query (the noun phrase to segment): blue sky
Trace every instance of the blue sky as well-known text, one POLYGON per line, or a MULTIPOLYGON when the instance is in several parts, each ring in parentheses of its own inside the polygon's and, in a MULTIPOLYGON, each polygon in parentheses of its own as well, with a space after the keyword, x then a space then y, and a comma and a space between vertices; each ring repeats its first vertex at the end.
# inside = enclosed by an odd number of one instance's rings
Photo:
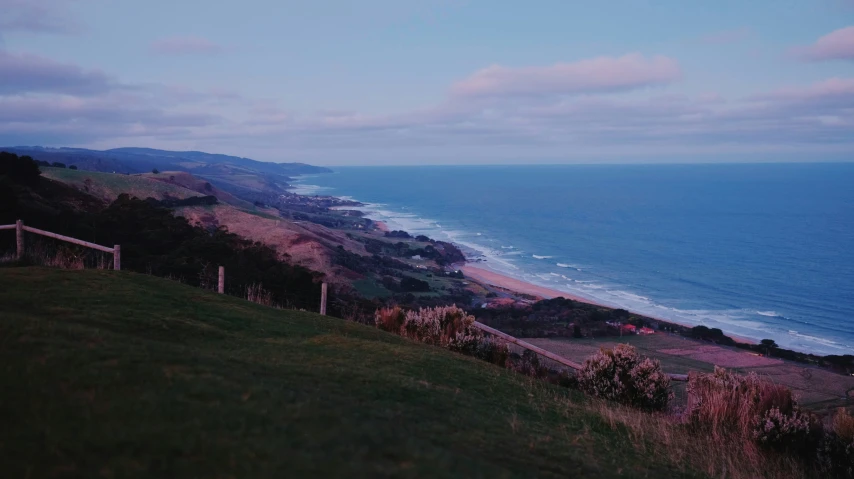
POLYGON ((305 161, 321 164, 434 164, 696 161, 836 161, 854 158, 854 0, 684 2, 680 1, 543 1, 531 2, 442 0, 272 1, 214 2, 210 1, 0 0, 0 144, 94 147, 140 146, 220 152, 272 161, 305 161))

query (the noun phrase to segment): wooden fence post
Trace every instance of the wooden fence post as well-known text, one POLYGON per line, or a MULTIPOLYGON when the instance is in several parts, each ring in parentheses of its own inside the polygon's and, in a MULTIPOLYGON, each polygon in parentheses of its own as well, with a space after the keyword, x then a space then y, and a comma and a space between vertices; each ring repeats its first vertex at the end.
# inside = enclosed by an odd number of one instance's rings
POLYGON ((320 314, 322 315, 326 315, 327 292, 328 287, 326 282, 325 284, 325 281, 322 285, 321 295, 320 314))
POLYGON ((121 252, 120 245, 114 245, 113 251, 114 261, 114 270, 121 270, 121 252))
POLYGON ((222 294, 224 293, 225 277, 224 266, 219 266, 218 273, 218 290, 217 288, 218 293, 222 294))
POLYGON ((16 220, 16 255, 18 260, 23 259, 24 253, 24 233, 23 224, 22 220, 16 220))

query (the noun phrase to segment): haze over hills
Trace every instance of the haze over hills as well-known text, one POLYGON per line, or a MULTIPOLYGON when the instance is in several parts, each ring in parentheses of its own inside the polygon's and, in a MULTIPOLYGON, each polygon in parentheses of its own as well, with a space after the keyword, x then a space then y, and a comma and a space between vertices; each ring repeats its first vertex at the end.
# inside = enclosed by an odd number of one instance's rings
POLYGON ((13 147, 0 147, 0 150, 32 157, 37 160, 75 165, 84 170, 123 173, 142 173, 149 172, 153 169, 192 172, 198 175, 243 171, 285 176, 293 176, 305 174, 329 173, 329 169, 301 163, 281 163, 263 162, 241 157, 195 151, 173 151, 144 148, 126 147, 100 151, 81 148, 53 148, 38 146, 15 146, 13 147))

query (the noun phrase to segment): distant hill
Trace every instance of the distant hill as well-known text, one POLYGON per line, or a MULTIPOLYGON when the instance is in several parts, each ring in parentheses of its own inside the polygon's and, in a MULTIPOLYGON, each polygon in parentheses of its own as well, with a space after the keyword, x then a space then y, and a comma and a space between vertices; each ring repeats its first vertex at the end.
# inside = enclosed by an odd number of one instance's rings
POLYGON ((80 169, 92 171, 124 173, 140 173, 149 172, 154 169, 191 172, 197 175, 214 174, 221 174, 225 171, 233 172, 240 171, 289 177, 306 174, 329 173, 329 169, 301 163, 283 163, 263 162, 247 158, 194 151, 183 152, 131 147, 111 149, 102 151, 78 148, 50 148, 38 146, 12 146, 0 147, 0 151, 30 156, 38 160, 75 165, 80 169))

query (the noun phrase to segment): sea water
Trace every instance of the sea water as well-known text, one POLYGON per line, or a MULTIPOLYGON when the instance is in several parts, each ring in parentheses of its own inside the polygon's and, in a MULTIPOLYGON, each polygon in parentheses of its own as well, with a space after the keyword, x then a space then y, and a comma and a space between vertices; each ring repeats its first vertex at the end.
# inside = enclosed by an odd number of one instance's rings
POLYGON ((600 303, 686 324, 720 328, 728 333, 758 340, 768 338, 789 349, 826 354, 854 354, 854 164, 615 165, 370 167, 342 167, 329 174, 299 178, 298 193, 344 196, 366 203, 367 216, 388 223, 389 227, 457 243, 479 265, 525 281, 580 296, 600 303))

